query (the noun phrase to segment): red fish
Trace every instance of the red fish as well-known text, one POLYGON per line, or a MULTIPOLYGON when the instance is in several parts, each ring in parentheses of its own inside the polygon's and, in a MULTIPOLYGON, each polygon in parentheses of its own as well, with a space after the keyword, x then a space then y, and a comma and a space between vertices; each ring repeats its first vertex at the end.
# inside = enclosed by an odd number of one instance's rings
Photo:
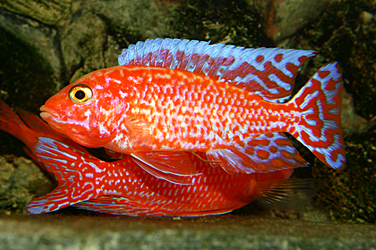
POLYGON ((336 63, 329 63, 322 67, 294 97, 290 98, 296 74, 307 58, 315 55, 313 51, 272 48, 247 49, 220 44, 214 45, 204 42, 175 39, 154 39, 132 45, 119 56, 120 66, 94 71, 82 77, 53 96, 41 108, 41 116, 51 127, 82 145, 89 147, 104 147, 111 150, 132 155, 140 166, 149 171, 153 169, 166 173, 183 176, 199 173, 186 152, 204 152, 212 166, 220 166, 228 173, 266 173, 288 168, 306 166, 305 162, 282 132, 286 132, 292 135, 316 155, 323 163, 334 168, 343 167, 345 160, 341 124, 341 93, 343 85, 340 69, 336 63))
MULTIPOLYGON (((76 143, 52 130, 39 117, 21 110, 20 113, 23 121, 0 99, 0 129, 10 133, 25 143, 41 166, 49 172, 58 181, 58 186, 50 193, 42 197, 34 199, 27 205, 27 211, 36 214, 51 212, 69 206, 113 214, 134 215, 167 215, 186 216, 220 214, 229 212, 245 205, 257 198, 268 196, 274 189, 289 183, 288 179, 294 169, 286 169, 266 174, 238 174, 230 175, 220 168, 209 167, 209 163, 202 161, 192 154, 188 154, 194 165, 203 174, 196 176, 186 177, 192 185, 181 185, 157 178, 140 168, 130 156, 123 156, 123 159, 115 162, 105 162, 97 159, 76 143)), ((281 197, 275 196, 275 201, 281 197)))

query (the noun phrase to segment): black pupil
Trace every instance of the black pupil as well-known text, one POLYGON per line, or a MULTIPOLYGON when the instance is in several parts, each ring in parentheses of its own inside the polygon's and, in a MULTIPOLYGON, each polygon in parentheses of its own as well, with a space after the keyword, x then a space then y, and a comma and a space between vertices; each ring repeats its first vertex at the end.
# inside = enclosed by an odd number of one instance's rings
POLYGON ((85 92, 81 90, 80 90, 75 93, 75 97, 80 100, 82 100, 85 96, 85 92))

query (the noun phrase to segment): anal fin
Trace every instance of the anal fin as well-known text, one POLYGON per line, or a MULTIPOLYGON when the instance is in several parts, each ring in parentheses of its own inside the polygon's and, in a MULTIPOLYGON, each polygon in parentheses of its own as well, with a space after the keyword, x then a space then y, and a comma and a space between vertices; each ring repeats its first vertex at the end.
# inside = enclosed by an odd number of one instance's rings
POLYGON ((212 161, 212 166, 221 166, 228 174, 245 173, 266 173, 289 168, 303 167, 307 165, 307 163, 299 154, 284 134, 279 132, 269 133, 261 135, 248 141, 243 147, 240 145, 235 145, 228 148, 211 150, 207 152, 207 158, 212 161), (219 161, 221 163, 214 163, 219 161))

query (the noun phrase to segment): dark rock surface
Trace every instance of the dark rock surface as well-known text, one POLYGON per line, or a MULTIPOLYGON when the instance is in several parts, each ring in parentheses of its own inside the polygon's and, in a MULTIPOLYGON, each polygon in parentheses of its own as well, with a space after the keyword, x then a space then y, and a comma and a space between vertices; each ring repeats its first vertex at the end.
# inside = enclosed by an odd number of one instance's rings
POLYGON ((314 1, 300 0, 251 0, 251 2, 260 8, 263 20, 263 29, 267 37, 277 44, 283 40, 295 34, 305 26, 319 17, 332 0, 318 0, 314 1))
POLYGON ((0 246, 4 249, 80 249, 84 250, 107 249, 235 249, 361 249, 371 249, 376 247, 376 225, 361 225, 305 222, 294 220, 254 218, 231 215, 199 218, 143 218, 121 217, 85 216, 70 216, 50 214, 37 216, 18 216, 0 217, 0 246))
POLYGON ((16 214, 20 215, 25 213, 25 209, 28 202, 35 198, 50 192, 55 186, 54 182, 41 169, 41 168, 32 161, 23 157, 4 156, 0 158, 0 214, 4 214, 9 215, 16 214))

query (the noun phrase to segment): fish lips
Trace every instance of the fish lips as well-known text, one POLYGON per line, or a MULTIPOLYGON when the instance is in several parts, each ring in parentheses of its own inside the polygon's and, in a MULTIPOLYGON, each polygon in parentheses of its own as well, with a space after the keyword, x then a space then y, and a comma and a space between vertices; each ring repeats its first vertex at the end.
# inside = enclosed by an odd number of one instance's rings
POLYGON ((50 123, 53 123, 55 125, 59 123, 60 119, 60 115, 56 112, 48 108, 44 105, 40 107, 40 111, 41 111, 40 115, 42 119, 51 125, 50 123))
POLYGON ((55 111, 43 105, 40 108, 41 113, 40 114, 43 120, 47 122, 52 129, 67 136, 79 144, 88 147, 102 147, 113 140, 117 134, 111 134, 110 136, 103 138, 98 138, 96 137, 92 138, 89 136, 84 135, 79 132, 75 131, 70 131, 73 130, 72 126, 69 126, 69 123, 62 120, 60 115, 55 111), (67 129, 68 126, 71 129, 67 129))

